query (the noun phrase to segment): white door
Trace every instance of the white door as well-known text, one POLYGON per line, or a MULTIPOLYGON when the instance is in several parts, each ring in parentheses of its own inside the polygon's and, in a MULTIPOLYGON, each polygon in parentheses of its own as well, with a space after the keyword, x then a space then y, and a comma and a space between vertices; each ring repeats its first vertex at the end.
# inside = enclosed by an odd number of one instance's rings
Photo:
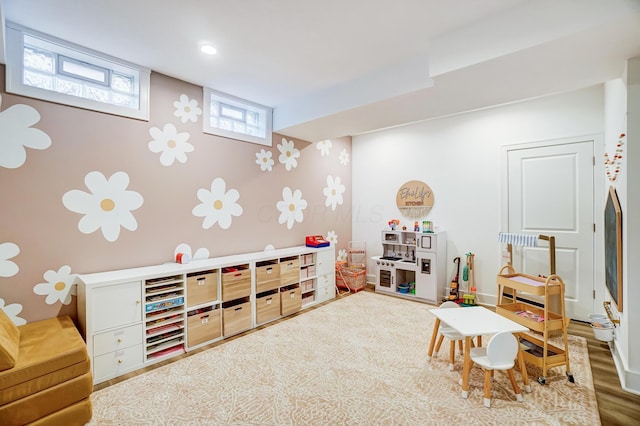
MULTIPOLYGON (((519 146, 507 147, 507 162, 508 232, 554 236, 556 241, 556 272, 565 284, 565 303, 566 315, 571 318, 586 321, 589 313, 594 312, 594 240, 594 140, 564 142, 560 141, 551 145, 519 146)), ((538 240, 538 247, 513 247, 513 260, 516 271, 534 275, 550 275, 550 260, 547 242, 538 240)))

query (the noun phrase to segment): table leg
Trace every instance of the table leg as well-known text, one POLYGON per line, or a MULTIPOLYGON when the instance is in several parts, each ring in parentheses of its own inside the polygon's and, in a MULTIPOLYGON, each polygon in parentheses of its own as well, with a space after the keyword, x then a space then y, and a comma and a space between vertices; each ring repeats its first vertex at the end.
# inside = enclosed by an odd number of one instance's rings
POLYGON ((462 398, 468 398, 469 381, 470 371, 472 366, 472 362, 470 356, 470 350, 472 342, 472 337, 468 336, 465 336, 464 355, 463 373, 462 380, 462 398))
POLYGON ((430 360, 432 357, 433 352, 436 340, 438 333, 440 323, 440 319, 436 318, 429 347, 427 359, 430 360))

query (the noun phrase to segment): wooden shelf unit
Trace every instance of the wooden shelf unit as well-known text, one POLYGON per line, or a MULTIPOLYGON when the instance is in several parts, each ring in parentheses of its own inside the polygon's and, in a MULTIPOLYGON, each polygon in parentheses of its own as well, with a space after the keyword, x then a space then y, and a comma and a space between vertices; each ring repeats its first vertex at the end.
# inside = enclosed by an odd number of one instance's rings
POLYGON ((541 339, 529 334, 520 334, 519 339, 522 346, 524 357, 526 361, 542 369, 542 375, 538 377, 538 382, 544 385, 548 369, 561 366, 566 366, 566 373, 570 382, 574 381, 570 368, 568 349, 567 326, 564 298, 565 285, 561 278, 554 274, 544 278, 515 272, 512 266, 504 265, 497 274, 498 300, 496 306, 496 312, 543 335, 541 339), (518 301, 518 293, 543 297, 543 308, 531 304, 518 301), (563 348, 558 347, 549 343, 550 334, 554 331, 562 332, 563 348), (559 312, 553 312, 550 308, 550 296, 558 295, 560 302, 559 312), (504 300, 505 289, 510 289, 511 298, 504 300))

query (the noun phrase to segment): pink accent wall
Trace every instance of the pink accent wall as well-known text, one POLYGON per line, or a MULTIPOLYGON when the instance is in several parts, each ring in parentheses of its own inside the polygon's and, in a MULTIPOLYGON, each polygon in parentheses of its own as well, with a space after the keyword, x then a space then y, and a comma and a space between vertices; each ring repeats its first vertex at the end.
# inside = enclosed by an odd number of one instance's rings
POLYGON ((35 294, 35 286, 47 283, 46 273, 68 265, 71 275, 157 264, 172 261, 175 248, 182 243, 188 244, 194 252, 200 248, 207 248, 211 257, 263 250, 268 244, 278 248, 304 244, 304 235, 336 233, 337 238, 336 253, 346 248, 351 236, 351 138, 333 139, 328 155, 322 155, 315 143, 274 134, 272 148, 202 133, 202 114, 196 122, 183 123, 174 114, 174 103, 184 94, 202 106, 202 88, 152 72, 150 122, 125 118, 8 94, 4 89, 5 67, 0 65, 0 147, 8 141, 3 141, 2 114, 13 105, 22 104, 35 108, 41 119, 30 127, 42 130, 51 138, 51 145, 45 149, 26 148, 26 162, 17 168, 0 167, 0 244, 13 243, 19 247, 19 253, 10 259, 0 256, 0 262, 14 262, 19 271, 11 276, 0 276, 0 308, 28 322, 64 314, 76 315, 76 297, 66 304, 60 299, 48 304, 46 294, 35 294), (118 238, 109 242, 99 228, 93 233, 81 233, 78 225, 83 215, 69 210, 63 203, 63 195, 74 190, 89 192, 84 178, 91 172, 101 172, 107 179, 118 172, 125 172, 129 178, 127 189, 142 194, 143 204, 132 212, 138 227, 132 231, 121 227, 118 238), (240 195, 237 201, 242 207, 242 215, 233 217, 228 230, 215 223, 210 229, 203 229, 203 218, 195 216, 192 211, 200 202, 197 196, 198 189, 209 189, 215 178, 224 178, 227 191, 234 188, 240 195), (148 131, 153 127, 161 129, 168 123, 173 124, 179 133, 187 132, 195 151, 186 153, 187 161, 166 166, 160 164, 160 154, 152 152, 148 146, 153 139, 148 131), (308 205, 303 211, 304 219, 290 228, 278 222, 280 213, 275 204, 282 199, 283 187, 300 190, 308 205), (342 205, 328 206, 323 191, 327 185, 327 176, 338 177, 345 188, 342 205), (301 155, 290 171, 280 162, 278 146, 284 138, 292 142, 301 155), (272 152, 273 171, 262 171, 255 156, 262 149, 272 152), (348 154, 350 161, 340 161, 340 152, 348 154))

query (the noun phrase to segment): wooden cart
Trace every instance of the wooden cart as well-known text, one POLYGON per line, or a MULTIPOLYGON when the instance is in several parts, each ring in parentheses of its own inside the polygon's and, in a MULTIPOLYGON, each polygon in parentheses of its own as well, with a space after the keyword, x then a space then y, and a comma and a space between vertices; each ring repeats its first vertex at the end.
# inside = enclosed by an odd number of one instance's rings
POLYGON ((545 384, 548 369, 565 365, 569 382, 575 382, 570 367, 568 349, 567 326, 564 298, 565 285, 560 277, 554 274, 544 278, 515 272, 511 265, 504 265, 497 275, 498 297, 496 312, 537 332, 543 334, 541 339, 529 334, 520 334, 519 339, 523 349, 523 354, 526 361, 542 369, 542 375, 538 377, 539 384, 545 384), (543 308, 525 302, 518 298, 519 294, 531 295, 544 297, 543 308), (563 348, 552 345, 548 341, 552 331, 561 331, 563 340, 563 348), (560 307, 559 312, 553 312, 550 308, 550 296, 558 295, 560 300, 560 307), (504 298, 505 289, 511 290, 509 299, 504 298))

